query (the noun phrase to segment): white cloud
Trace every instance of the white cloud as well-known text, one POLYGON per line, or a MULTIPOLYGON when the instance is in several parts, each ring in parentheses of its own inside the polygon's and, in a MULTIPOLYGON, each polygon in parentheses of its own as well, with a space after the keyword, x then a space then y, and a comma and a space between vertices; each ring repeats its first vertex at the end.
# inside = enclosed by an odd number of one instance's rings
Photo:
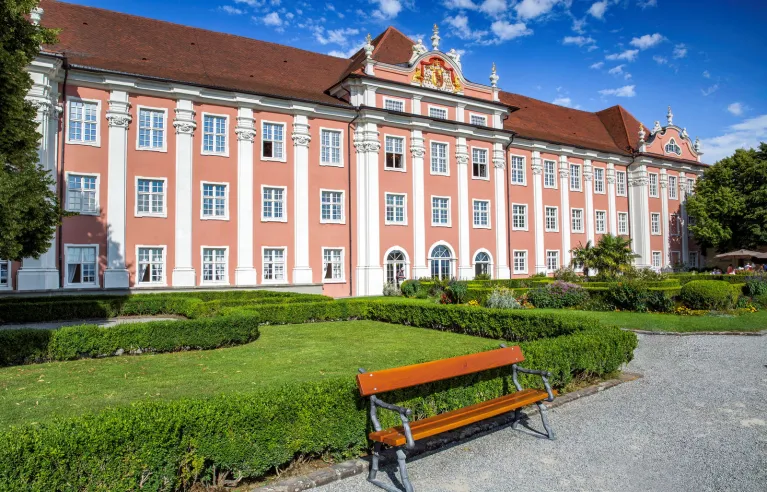
POLYGON ((713 93, 717 91, 719 88, 719 84, 715 84, 705 89, 701 89, 701 92, 703 96, 708 96, 713 93))
POLYGON ((730 113, 734 115, 739 116, 743 113, 745 108, 744 107, 740 102, 735 102, 729 105, 728 105, 727 109, 730 113))
POLYGON ((653 58, 654 61, 660 65, 668 64, 668 58, 658 55, 654 55, 653 58))
POLYGON ((451 9, 476 10, 479 7, 470 0, 445 0, 443 3, 446 8, 451 9))
POLYGON ((315 38, 321 45, 334 44, 338 44, 343 46, 349 43, 348 37, 359 34, 359 30, 355 28, 343 28, 325 31, 322 27, 318 27, 315 31, 315 38))
POLYGON ((224 5, 219 7, 219 10, 231 15, 241 15, 245 13, 243 10, 227 5, 224 5))
POLYGON ((328 55, 346 59, 350 58, 358 51, 364 46, 365 42, 364 41, 357 44, 353 47, 345 51, 337 50, 328 51, 328 55))
POLYGON ((514 10, 515 10, 519 19, 523 20, 532 19, 548 13, 559 3, 565 3, 561 0, 523 0, 514 6, 514 10))
POLYGON ((580 36, 565 36, 562 42, 566 45, 569 44, 573 44, 581 47, 585 45, 596 43, 596 40, 590 37, 580 36))
POLYGON ((573 18, 572 30, 577 33, 579 34, 583 34, 586 32, 585 31, 584 27, 586 23, 586 18, 578 20, 580 19, 573 18))
POLYGON ((491 16, 495 16, 502 13, 506 11, 507 5, 505 0, 485 0, 480 7, 480 11, 486 14, 491 16))
POLYGON ((557 97, 551 102, 554 104, 567 107, 572 107, 572 101, 570 97, 557 97))
POLYGON ((278 12, 274 11, 266 15, 259 20, 266 25, 275 28, 280 33, 284 28, 284 21, 280 17, 278 12))
POLYGON ((673 52, 673 58, 683 58, 687 55, 687 51, 688 51, 686 46, 683 42, 679 44, 675 45, 673 52))
POLYGON ((767 114, 748 119, 738 124, 730 126, 727 131, 723 135, 702 140, 705 161, 711 163, 715 162, 725 157, 732 155, 737 148, 758 148, 760 142, 767 141, 767 114))
POLYGON ((614 89, 606 89, 598 91, 601 95, 605 96, 628 97, 636 97, 635 85, 627 85, 622 87, 614 89))
POLYGON ((400 0, 374 0, 374 3, 378 4, 378 8, 372 14, 374 18, 381 20, 388 20, 396 17, 402 9, 402 5, 400 0))
POLYGON ((710 72, 707 70, 705 70, 702 75, 703 75, 704 78, 710 79, 711 77, 710 72))
POLYGON ((640 37, 634 37, 630 42, 631 45, 642 50, 650 48, 659 44, 665 40, 665 37, 658 33, 652 34, 647 34, 640 37))
POLYGON ((657 0, 638 0, 637 4, 643 9, 650 7, 654 7, 657 6, 657 0))
POLYGON ((619 60, 625 60, 630 62, 635 60, 640 50, 626 50, 622 52, 615 54, 611 54, 606 56, 606 60, 614 61, 619 60))
POLYGON ((530 35, 534 32, 526 27, 525 23, 520 22, 512 24, 504 20, 499 20, 492 23, 491 28, 492 32, 497 36, 497 41, 500 42, 509 40, 524 36, 530 35))
POLYGON ((602 0, 592 4, 587 13, 598 19, 603 19, 608 6, 608 0, 602 0))
POLYGON ((625 64, 621 64, 609 70, 608 71, 609 74, 613 75, 624 74, 623 69, 626 65, 625 64))
POLYGON ((235 3, 249 5, 247 6, 254 7, 260 7, 264 5, 266 1, 262 0, 234 0, 235 3))
POLYGON ((468 17, 463 14, 459 14, 452 17, 449 16, 445 18, 445 22, 452 27, 451 33, 461 39, 470 40, 478 40, 487 34, 487 31, 476 31, 471 29, 468 24, 468 17))
POLYGON ((603 67, 604 66, 604 62, 600 62, 597 62, 591 65, 590 66, 591 69, 599 69, 603 67))

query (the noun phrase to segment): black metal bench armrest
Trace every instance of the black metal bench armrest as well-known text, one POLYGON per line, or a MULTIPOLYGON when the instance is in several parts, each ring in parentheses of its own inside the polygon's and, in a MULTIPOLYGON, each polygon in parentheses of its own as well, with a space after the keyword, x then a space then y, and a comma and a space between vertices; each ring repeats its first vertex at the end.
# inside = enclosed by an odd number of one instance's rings
POLYGON ((374 395, 370 396, 371 406, 370 414, 375 430, 380 432, 381 426, 377 416, 376 407, 379 407, 399 413, 400 418, 404 429, 407 443, 406 447, 411 450, 415 445, 409 423, 409 417, 412 413, 411 410, 400 406, 384 402, 374 395))
POLYGON ((518 391, 522 391, 522 388, 518 381, 518 374, 519 372, 528 374, 537 375, 541 377, 548 395, 547 401, 554 401, 554 396, 548 379, 551 375, 551 373, 547 371, 528 369, 520 367, 516 364, 512 364, 512 376, 513 382, 518 391))

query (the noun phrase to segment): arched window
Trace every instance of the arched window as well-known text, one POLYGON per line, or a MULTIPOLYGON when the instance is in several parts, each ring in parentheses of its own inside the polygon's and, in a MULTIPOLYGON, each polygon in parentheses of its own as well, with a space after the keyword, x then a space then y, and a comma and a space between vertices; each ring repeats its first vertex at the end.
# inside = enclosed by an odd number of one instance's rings
POLYGON ((433 278, 448 279, 452 277, 452 263, 454 259, 450 250, 446 245, 438 245, 433 248, 429 259, 431 264, 431 275, 433 278))
POLYGON ((385 261, 386 275, 386 282, 394 285, 399 286, 402 281, 406 280, 408 275, 407 270, 407 260, 405 254, 399 250, 392 250, 386 257, 385 261))
POLYGON ((665 145, 665 152, 668 153, 672 153, 677 155, 681 155, 681 149, 677 144, 673 138, 665 145))
POLYGON ((475 276, 480 275, 491 275, 491 261, 490 257, 488 253, 483 251, 479 251, 475 256, 474 260, 475 272, 475 276))

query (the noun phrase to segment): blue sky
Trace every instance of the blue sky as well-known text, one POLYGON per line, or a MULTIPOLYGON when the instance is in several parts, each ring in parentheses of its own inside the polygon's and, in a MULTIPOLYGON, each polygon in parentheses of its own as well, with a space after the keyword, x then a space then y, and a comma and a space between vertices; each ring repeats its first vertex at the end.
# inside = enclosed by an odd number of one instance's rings
POLYGON ((754 146, 767 139, 767 0, 382 0, 68 0, 80 3, 265 40, 338 56, 348 56, 360 47, 367 32, 375 36, 391 24, 412 37, 421 36, 428 47, 433 23, 440 25, 441 50, 461 50, 464 74, 473 81, 487 84, 492 62, 497 62, 501 89, 592 112, 620 103, 649 127, 656 119, 665 124, 666 106, 673 105, 674 123, 687 128, 691 136, 700 136, 704 145, 704 162, 711 163, 742 146, 754 146))

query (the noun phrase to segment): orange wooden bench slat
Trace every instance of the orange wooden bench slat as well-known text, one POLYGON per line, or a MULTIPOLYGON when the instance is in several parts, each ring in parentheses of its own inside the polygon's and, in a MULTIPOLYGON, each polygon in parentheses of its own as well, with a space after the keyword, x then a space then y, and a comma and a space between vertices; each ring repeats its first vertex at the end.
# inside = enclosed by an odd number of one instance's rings
POLYGON ((374 372, 357 374, 357 382, 361 396, 365 397, 376 394, 469 374, 509 365, 523 361, 524 357, 520 347, 514 346, 473 354, 418 364, 383 370, 374 372))
MULTIPOLYGON (((410 423, 411 430, 414 441, 455 429, 529 405, 545 400, 548 396, 546 392, 538 389, 528 389, 487 401, 410 423)), ((370 440, 384 443, 391 446, 400 446, 406 444, 406 439, 403 426, 399 426, 369 434, 370 440)))

